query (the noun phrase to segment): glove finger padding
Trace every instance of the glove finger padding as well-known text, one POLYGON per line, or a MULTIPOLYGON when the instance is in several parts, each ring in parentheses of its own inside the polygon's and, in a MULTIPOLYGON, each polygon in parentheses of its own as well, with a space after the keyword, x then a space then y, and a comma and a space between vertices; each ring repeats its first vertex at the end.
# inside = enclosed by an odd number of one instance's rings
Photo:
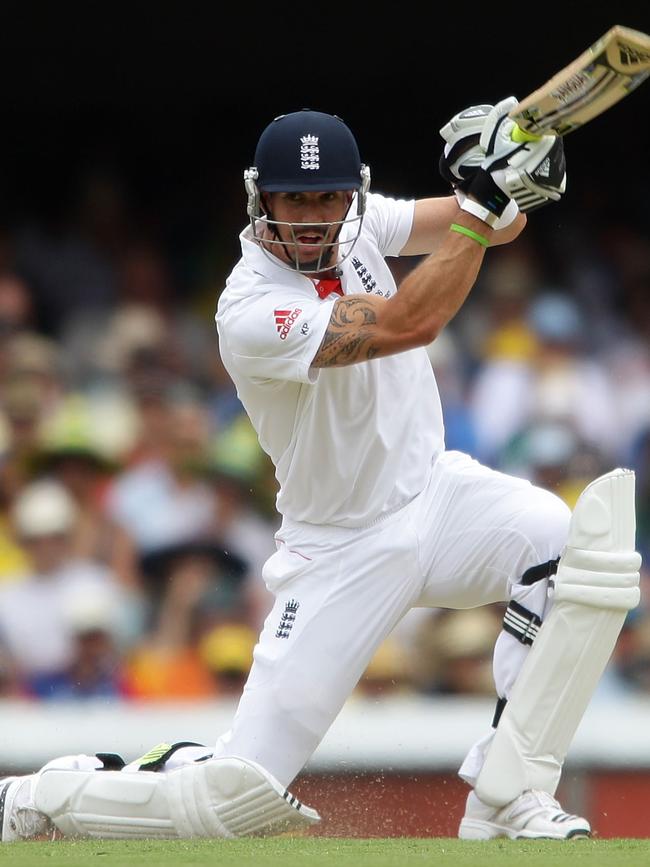
POLYGON ((538 142, 530 143, 532 147, 527 147, 515 155, 504 169, 500 169, 491 173, 495 183, 511 197, 517 201, 521 211, 528 212, 552 201, 558 201, 566 188, 566 167, 562 141, 551 136, 545 136, 538 142))
POLYGON ((534 139, 516 140, 514 134, 518 126, 508 115, 518 103, 516 96, 510 96, 491 106, 484 104, 470 107, 454 116, 439 132, 446 143, 439 164, 440 173, 454 187, 461 208, 475 215, 493 227, 507 225, 517 215, 513 207, 504 219, 504 212, 514 198, 518 211, 527 212, 552 201, 559 200, 566 187, 566 171, 562 139, 548 135, 534 139), (458 193, 468 194, 469 198, 460 198, 458 193))
POLYGON ((505 170, 504 185, 509 195, 516 200, 521 211, 528 212, 552 201, 559 201, 566 188, 566 163, 562 138, 545 135, 539 142, 532 143, 536 146, 531 153, 520 152, 513 157, 509 166, 505 170))
POLYGON ((485 119, 479 139, 479 144, 485 155, 482 168, 489 171, 505 166, 511 156, 523 148, 525 143, 518 143, 512 140, 512 133, 516 125, 514 121, 508 117, 508 113, 518 104, 517 98, 512 96, 504 99, 495 104, 485 119))
POLYGON ((439 131, 445 142, 444 149, 439 161, 439 171, 442 177, 453 186, 463 189, 484 160, 485 154, 479 143, 481 132, 486 119, 493 107, 487 103, 470 107, 458 113, 439 131))

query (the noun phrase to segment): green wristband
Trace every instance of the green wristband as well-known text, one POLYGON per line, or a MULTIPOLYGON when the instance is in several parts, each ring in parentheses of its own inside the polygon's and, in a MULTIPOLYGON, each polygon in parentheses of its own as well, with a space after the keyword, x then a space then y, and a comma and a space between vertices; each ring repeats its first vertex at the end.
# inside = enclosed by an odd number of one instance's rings
POLYGON ((450 230, 457 232, 471 238, 484 247, 488 247, 490 242, 487 238, 472 230, 466 227, 456 223, 452 223, 450 226, 450 230))

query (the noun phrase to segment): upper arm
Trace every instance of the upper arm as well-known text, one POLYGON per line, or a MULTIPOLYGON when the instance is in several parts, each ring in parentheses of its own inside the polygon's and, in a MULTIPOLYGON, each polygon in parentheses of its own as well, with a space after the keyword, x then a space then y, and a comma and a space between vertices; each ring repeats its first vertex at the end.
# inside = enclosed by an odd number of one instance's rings
POLYGON ((330 319, 318 350, 312 361, 312 367, 316 368, 345 366, 413 348, 421 343, 412 335, 397 332, 389 327, 389 317, 388 308, 392 301, 373 295, 359 295, 344 296, 335 302, 330 319))

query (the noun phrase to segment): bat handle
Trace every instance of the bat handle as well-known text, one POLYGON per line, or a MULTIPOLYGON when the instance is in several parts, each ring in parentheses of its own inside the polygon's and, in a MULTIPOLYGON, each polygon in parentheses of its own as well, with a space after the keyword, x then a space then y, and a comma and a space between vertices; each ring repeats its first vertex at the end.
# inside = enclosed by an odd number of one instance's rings
POLYGON ((511 133, 511 137, 514 142, 521 143, 531 141, 536 141, 541 140, 542 136, 531 133, 521 129, 518 125, 515 125, 511 133))

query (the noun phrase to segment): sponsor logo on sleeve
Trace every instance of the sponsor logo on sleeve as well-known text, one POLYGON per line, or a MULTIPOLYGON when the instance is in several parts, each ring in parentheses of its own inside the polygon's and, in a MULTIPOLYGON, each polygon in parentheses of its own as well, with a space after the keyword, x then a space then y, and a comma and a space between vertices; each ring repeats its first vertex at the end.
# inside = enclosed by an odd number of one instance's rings
POLYGON ((279 309, 274 309, 276 328, 282 340, 286 339, 287 335, 302 312, 302 308, 294 308, 293 310, 279 309))

